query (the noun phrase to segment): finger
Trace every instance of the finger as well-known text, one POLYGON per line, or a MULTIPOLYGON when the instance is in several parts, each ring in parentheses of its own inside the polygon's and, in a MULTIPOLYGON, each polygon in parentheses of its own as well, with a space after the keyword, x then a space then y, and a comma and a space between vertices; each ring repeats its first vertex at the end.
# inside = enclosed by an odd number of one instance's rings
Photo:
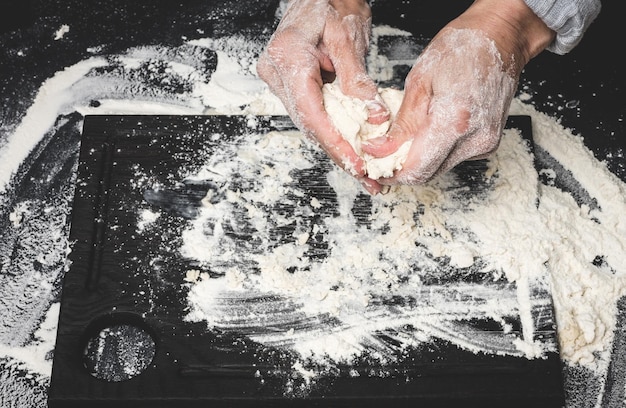
POLYGON ((383 185, 394 185, 398 184, 409 185, 413 185, 425 183, 431 179, 445 159, 445 149, 442 149, 440 145, 432 145, 428 143, 428 137, 417 137, 412 139, 410 149, 405 160, 402 164, 402 168, 394 172, 393 176, 388 178, 382 178, 376 181, 383 185))
POLYGON ((374 125, 382 124, 390 119, 391 114, 389 109, 385 103, 377 96, 376 99, 371 99, 366 101, 366 105, 368 112, 368 122, 374 125))
POLYGON ((329 17, 335 21, 326 25, 324 38, 328 38, 333 40, 323 43, 324 50, 328 55, 333 65, 341 91, 346 95, 365 101, 368 112, 368 121, 373 124, 379 124, 389 120, 390 114, 389 109, 379 95, 377 86, 367 73, 365 62, 365 57, 369 44, 369 33, 371 26, 371 19, 365 19, 361 16, 351 15, 341 17, 336 13, 329 17))
POLYGON ((386 190, 384 186, 379 183, 375 180, 365 177, 363 178, 358 178, 359 181, 364 188, 372 195, 376 195, 380 193, 384 194, 386 190))
POLYGON ((363 152, 377 158, 382 158, 394 153, 405 143, 411 141, 415 142, 430 124, 431 119, 428 113, 429 103, 432 97, 432 93, 429 88, 419 83, 413 83, 408 86, 411 75, 407 79, 407 85, 404 96, 393 123, 386 135, 364 141, 361 146, 363 152))
POLYGON ((469 127, 469 111, 463 108, 459 102, 448 98, 432 98, 424 92, 416 92, 408 89, 403 104, 394 123, 387 136, 387 141, 381 140, 375 140, 367 146, 363 145, 363 150, 375 156, 379 154, 386 155, 393 153, 403 144, 410 141, 411 146, 401 169, 388 179, 379 180, 381 184, 420 184, 428 181, 436 175, 446 170, 471 156, 485 151, 480 144, 461 142, 471 139, 475 136, 469 127), (410 110, 409 106, 417 106, 416 111, 410 110), (417 95, 427 95, 419 100, 417 95))
POLYGON ((320 91, 319 96, 319 103, 317 97, 308 99, 313 96, 309 93, 306 100, 298 103, 298 111, 300 112, 303 128, 309 131, 333 161, 353 176, 362 177, 365 175, 365 165, 362 158, 356 153, 350 143, 344 139, 342 135, 338 132, 323 108, 320 91))
POLYGON ((455 167, 462 162, 472 160, 479 160, 487 158, 493 154, 498 148, 500 140, 500 132, 489 132, 482 135, 465 138, 458 143, 450 154, 442 164, 438 173, 443 173, 455 167))
POLYGON ((447 171, 462 161, 473 155, 477 146, 470 141, 473 137, 472 132, 468 130, 469 112, 448 101, 444 105, 456 107, 454 109, 442 109, 435 107, 433 112, 430 116, 430 124, 419 138, 415 138, 402 169, 395 174, 395 182, 402 184, 421 184, 427 182, 437 175, 447 171))
POLYGON ((259 58, 256 69, 259 77, 261 79, 267 84, 271 92, 277 96, 283 103, 286 107, 286 102, 284 84, 275 65, 265 51, 259 58))
POLYGON ((289 93, 288 99, 293 103, 293 110, 292 117, 300 129, 316 140, 334 162, 354 176, 363 177, 365 172, 365 166, 362 158, 358 156, 348 141, 338 132, 324 108, 321 77, 313 73, 304 71, 304 75, 300 75, 285 86, 289 93))
POLYGON ((362 141, 361 148, 363 152, 373 157, 378 158, 386 157, 394 153, 406 142, 412 139, 412 134, 404 130, 402 125, 396 120, 391 126, 388 133, 382 136, 362 141))

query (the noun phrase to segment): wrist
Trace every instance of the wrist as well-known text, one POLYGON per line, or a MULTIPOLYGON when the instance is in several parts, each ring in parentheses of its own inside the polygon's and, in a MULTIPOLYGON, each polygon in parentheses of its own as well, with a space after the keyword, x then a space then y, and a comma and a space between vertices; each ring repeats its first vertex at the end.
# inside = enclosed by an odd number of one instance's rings
POLYGON ((541 52, 554 40, 556 33, 552 30, 527 6, 523 0, 476 0, 463 14, 453 21, 450 25, 457 28, 472 28, 481 30, 494 41, 501 54, 505 67, 520 71, 527 62, 541 52))
POLYGON ((341 16, 353 15, 354 14, 360 15, 366 18, 371 18, 371 10, 368 1, 364 0, 329 0, 329 5, 335 9, 339 14, 341 16))

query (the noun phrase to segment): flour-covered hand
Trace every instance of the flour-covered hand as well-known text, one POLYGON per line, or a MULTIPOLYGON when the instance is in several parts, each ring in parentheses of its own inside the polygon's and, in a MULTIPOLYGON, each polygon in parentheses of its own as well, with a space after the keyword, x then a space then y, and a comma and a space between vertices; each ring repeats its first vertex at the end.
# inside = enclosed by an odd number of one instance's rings
POLYGON ((359 179, 368 191, 375 194, 381 187, 377 182, 366 177, 363 160, 334 127, 323 105, 322 88, 324 83, 336 79, 343 93, 368 102, 369 122, 381 123, 389 119, 389 111, 378 94, 376 85, 366 73, 365 61, 371 27, 371 11, 365 0, 292 0, 266 48, 260 57, 257 66, 258 74, 281 100, 294 122, 303 132, 317 141, 333 160, 351 174, 359 179))
POLYGON ((498 147, 501 135, 522 68, 533 57, 543 50, 554 39, 554 33, 520 0, 502 2, 498 0, 477 0, 466 12, 451 22, 436 35, 417 60, 406 79, 404 99, 387 135, 362 144, 363 151, 375 157, 384 157, 394 152, 407 141, 411 141, 411 147, 402 167, 392 177, 378 180, 382 184, 417 184, 425 182, 464 161, 486 157, 498 147))

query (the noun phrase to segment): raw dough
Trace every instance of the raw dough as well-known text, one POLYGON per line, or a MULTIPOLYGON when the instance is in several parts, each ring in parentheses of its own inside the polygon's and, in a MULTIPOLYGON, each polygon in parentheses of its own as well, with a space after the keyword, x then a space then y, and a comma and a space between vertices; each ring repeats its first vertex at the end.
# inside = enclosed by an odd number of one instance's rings
POLYGON ((410 149, 411 142, 405 142, 397 151, 390 155, 382 158, 375 158, 363 152, 361 148, 362 141, 382 136, 386 133, 401 104, 404 92, 391 88, 379 88, 379 93, 391 112, 390 120, 378 125, 368 123, 367 102, 343 94, 336 83, 326 83, 322 89, 324 106, 336 128, 364 160, 368 177, 374 179, 391 177, 395 170, 401 169, 410 149))

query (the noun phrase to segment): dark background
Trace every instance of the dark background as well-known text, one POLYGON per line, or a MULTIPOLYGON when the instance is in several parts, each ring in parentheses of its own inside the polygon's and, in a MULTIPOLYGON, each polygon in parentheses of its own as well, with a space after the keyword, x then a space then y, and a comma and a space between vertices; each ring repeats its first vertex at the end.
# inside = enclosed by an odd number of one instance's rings
MULTIPOLYGON (((43 81, 58 71, 93 55, 88 52, 89 47, 99 47, 99 54, 117 53, 136 45, 159 44, 181 45, 186 39, 212 37, 247 31, 255 38, 262 40, 271 34, 278 0, 250 0, 120 1, 39 0, 11 1, 5 2, 0 18, 0 143, 26 112, 43 81), (71 26, 63 41, 53 41, 50 37, 63 23, 71 26)), ((544 52, 530 62, 522 74, 519 88, 532 96, 531 103, 539 110, 561 120, 564 125, 583 137, 585 144, 617 175, 626 182, 626 136, 624 118, 626 111, 625 72, 626 64, 623 58, 623 15, 619 1, 605 1, 600 15, 591 25, 581 43, 570 53, 562 56, 544 52)), ((374 24, 386 23, 420 35, 426 40, 468 5, 470 1, 407 1, 373 0, 374 24)), ((620 304, 617 334, 607 386, 602 406, 611 407, 623 406, 625 380, 613 376, 626 358, 623 332, 624 308, 620 304)), ((569 394, 568 406, 593 407, 600 381, 584 369, 568 367, 566 371, 566 383, 569 394)))

